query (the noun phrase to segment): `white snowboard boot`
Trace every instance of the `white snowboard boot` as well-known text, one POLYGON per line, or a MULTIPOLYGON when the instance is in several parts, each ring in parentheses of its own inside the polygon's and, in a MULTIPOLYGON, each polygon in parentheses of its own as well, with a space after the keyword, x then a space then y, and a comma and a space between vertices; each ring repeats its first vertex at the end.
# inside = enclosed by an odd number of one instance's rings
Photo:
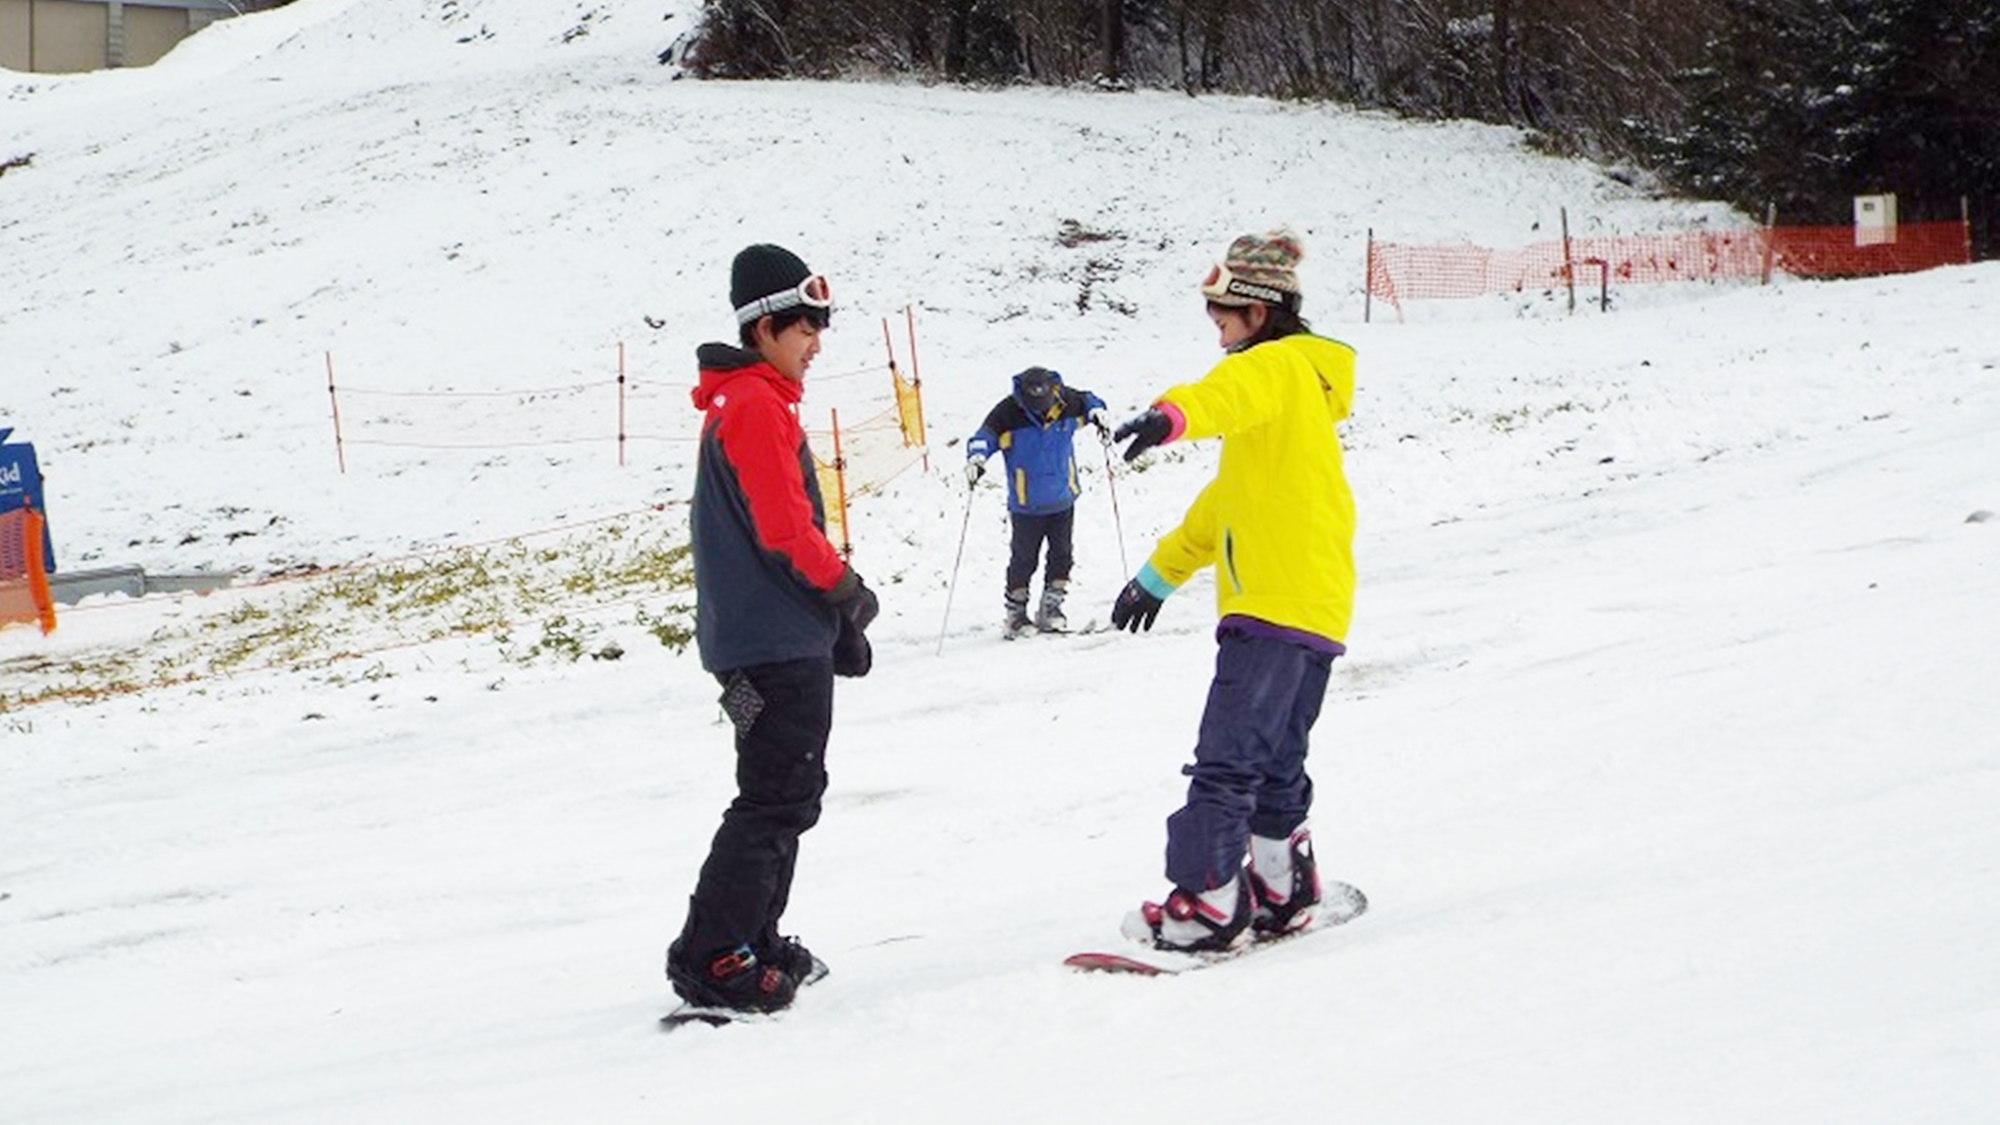
POLYGON ((1195 895, 1176 887, 1163 903, 1147 902, 1126 916, 1120 931, 1128 937, 1163 950, 1182 952, 1225 951, 1247 941, 1254 909, 1248 880, 1240 875, 1224 886, 1195 895))
POLYGON ((1287 840, 1252 836, 1250 843, 1250 865, 1248 876, 1254 899, 1253 927, 1258 932, 1271 934, 1286 933, 1310 925, 1322 895, 1309 829, 1300 826, 1287 840))

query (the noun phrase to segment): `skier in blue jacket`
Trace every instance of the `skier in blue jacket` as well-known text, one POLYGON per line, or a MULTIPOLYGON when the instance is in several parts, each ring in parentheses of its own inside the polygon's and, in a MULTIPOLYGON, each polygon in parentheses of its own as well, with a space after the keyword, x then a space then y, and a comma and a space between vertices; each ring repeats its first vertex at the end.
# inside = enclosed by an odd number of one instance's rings
POLYGON ((997 451, 1003 454, 1012 534, 1010 558, 1006 572, 1004 635, 1009 640, 1035 630, 1060 633, 1068 627, 1062 610, 1073 563, 1074 503, 1080 492, 1073 439, 1082 420, 1097 428, 1101 441, 1111 441, 1105 402, 1091 392, 1065 386, 1059 372, 1031 366, 1013 377, 1013 393, 996 404, 967 443, 966 475, 969 487, 977 484, 985 469, 985 460, 997 451), (1043 592, 1034 621, 1028 617, 1029 585, 1044 544, 1047 548, 1043 592))

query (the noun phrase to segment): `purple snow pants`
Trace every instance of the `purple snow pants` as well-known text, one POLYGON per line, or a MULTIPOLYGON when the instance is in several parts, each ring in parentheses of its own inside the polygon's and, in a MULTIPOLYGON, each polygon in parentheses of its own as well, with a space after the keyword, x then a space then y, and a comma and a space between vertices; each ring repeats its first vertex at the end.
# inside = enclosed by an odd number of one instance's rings
POLYGON ((1293 642, 1225 626, 1219 631, 1216 670, 1199 730, 1194 763, 1182 769, 1191 779, 1186 805, 1167 819, 1166 877, 1178 887, 1193 892, 1224 886, 1242 870, 1250 834, 1283 839, 1304 822, 1312 804, 1312 783, 1305 770, 1309 733, 1320 712, 1334 656, 1293 642))

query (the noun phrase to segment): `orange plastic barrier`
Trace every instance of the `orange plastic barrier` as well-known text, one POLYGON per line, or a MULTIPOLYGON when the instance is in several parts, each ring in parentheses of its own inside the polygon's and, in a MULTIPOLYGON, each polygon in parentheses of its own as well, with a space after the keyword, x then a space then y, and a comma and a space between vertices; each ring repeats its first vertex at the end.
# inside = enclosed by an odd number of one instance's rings
POLYGON ((1579 238, 1539 243, 1508 251, 1472 246, 1421 246, 1371 241, 1367 265, 1368 294, 1388 300, 1400 313, 1402 300, 1457 298, 1563 288, 1574 278, 1576 285, 1765 279, 1775 272, 1805 278, 1911 272, 1970 261, 1970 241, 1962 222, 1901 224, 1894 242, 1858 246, 1854 226, 1752 228, 1579 238))
POLYGON ((1770 232, 1776 271, 1799 277, 1861 276, 1921 271, 1943 265, 1966 264, 1971 260, 1970 232, 1962 221, 1899 224, 1894 242, 1858 246, 1853 226, 1777 227, 1770 232))
POLYGON ((38 622, 44 635, 56 627, 56 616, 43 556, 43 520, 30 506, 0 515, 0 625, 22 622, 38 622))

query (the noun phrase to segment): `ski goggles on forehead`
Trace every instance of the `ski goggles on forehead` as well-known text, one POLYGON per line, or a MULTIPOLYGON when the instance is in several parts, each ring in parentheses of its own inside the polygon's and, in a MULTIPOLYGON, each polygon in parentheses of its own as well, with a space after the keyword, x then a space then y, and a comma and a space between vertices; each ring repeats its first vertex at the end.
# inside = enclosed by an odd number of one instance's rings
POLYGON ((1232 273, 1226 265, 1218 263, 1212 267, 1200 288, 1201 293, 1209 300, 1224 304, 1238 304, 1245 300, 1254 300, 1273 305, 1296 308, 1300 300, 1299 294, 1242 278, 1232 273))
POLYGON ((736 309, 735 313, 739 324, 749 324, 764 316, 803 306, 826 314, 821 321, 829 319, 832 302, 830 283, 824 276, 815 274, 806 278, 795 287, 762 297, 736 309))

